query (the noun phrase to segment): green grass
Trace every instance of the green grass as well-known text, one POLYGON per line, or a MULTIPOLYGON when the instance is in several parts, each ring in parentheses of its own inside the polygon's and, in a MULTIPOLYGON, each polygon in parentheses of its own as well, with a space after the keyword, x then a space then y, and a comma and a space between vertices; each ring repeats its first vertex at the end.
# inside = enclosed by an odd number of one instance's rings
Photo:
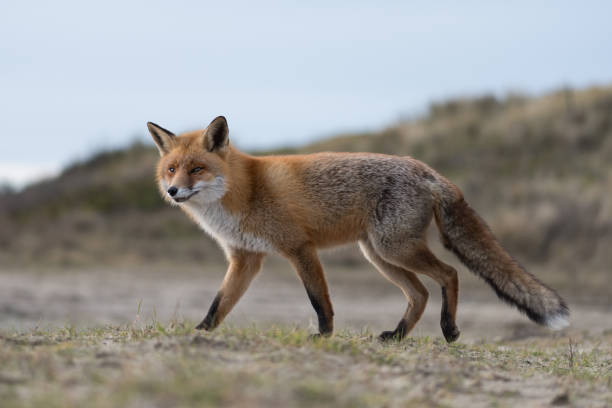
POLYGON ((527 401, 549 403, 555 398, 566 398, 578 405, 604 405, 612 402, 611 382, 612 375, 611 334, 596 338, 583 337, 569 341, 567 337, 527 339, 522 342, 448 345, 441 338, 409 337, 403 341, 382 344, 371 331, 358 332, 340 331, 332 337, 312 340, 304 329, 284 326, 265 328, 223 326, 213 333, 203 333, 192 330, 193 324, 175 322, 165 325, 155 321, 148 324, 135 323, 127 326, 39 328, 24 332, 0 331, 0 399, 3 407, 14 407, 209 406, 459 406, 469 403, 475 406, 512 406, 527 401))

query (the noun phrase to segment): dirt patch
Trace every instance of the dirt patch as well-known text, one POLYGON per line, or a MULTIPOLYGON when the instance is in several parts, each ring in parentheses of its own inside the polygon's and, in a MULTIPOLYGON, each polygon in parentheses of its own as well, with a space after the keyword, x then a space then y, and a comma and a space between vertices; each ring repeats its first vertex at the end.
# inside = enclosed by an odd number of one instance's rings
MULTIPOLYGON (((0 327, 17 329, 70 324, 79 327, 89 327, 107 324, 128 324, 138 320, 144 322, 154 319, 165 323, 176 318, 198 321, 203 318, 223 278, 225 265, 213 264, 200 269, 187 268, 170 271, 158 269, 90 269, 82 271, 0 271, 0 327)), ((398 289, 370 269, 358 267, 351 268, 329 267, 328 273, 337 329, 382 331, 393 328, 403 313, 406 305, 404 297, 398 289)), ((288 324, 316 330, 316 317, 300 282, 291 269, 283 263, 271 262, 258 277, 226 320, 227 324, 237 326, 288 324)), ((499 301, 484 283, 476 281, 465 285, 467 289, 461 291, 457 321, 463 341, 514 340, 553 335, 550 331, 534 324, 514 309, 499 301)), ((597 334, 612 328, 612 316, 609 312, 609 305, 576 303, 569 299, 572 312, 570 329, 563 334, 585 332, 597 334)), ((441 337, 439 318, 441 302, 437 285, 426 282, 431 294, 430 301, 423 317, 411 334, 441 337)))

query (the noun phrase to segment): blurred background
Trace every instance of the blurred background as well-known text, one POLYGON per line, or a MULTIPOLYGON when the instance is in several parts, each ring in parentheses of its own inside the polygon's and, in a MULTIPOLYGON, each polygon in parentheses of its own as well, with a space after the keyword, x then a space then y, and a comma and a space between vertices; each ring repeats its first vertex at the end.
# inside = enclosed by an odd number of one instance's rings
MULTIPOLYGON (((158 155, 144 124, 151 120, 177 133, 204 127, 218 114, 227 116, 234 145, 255 154, 331 151, 367 151, 412 156, 424 161, 458 184, 507 249, 526 267, 569 299, 576 330, 596 330, 612 326, 609 310, 612 303, 612 112, 612 6, 607 2, 381 2, 309 2, 156 2, 23 2, 3 2, 0 14, 0 110, 3 134, 0 160, 0 327, 19 327, 70 322, 83 325, 131 322, 141 301, 144 314, 195 321, 203 317, 224 275, 225 263, 221 250, 177 209, 168 207, 160 198, 153 177, 158 155)), ((406 305, 400 291, 377 274, 353 245, 323 254, 339 327, 392 328, 406 305)), ((313 325, 316 319, 298 279, 287 262, 272 256, 249 292, 229 318, 230 324, 281 323, 313 325)), ((474 278, 439 246, 436 230, 429 239, 438 256, 460 269, 461 293, 459 324, 474 337, 543 334, 520 315, 499 303, 486 285, 474 278)), ((433 297, 417 333, 438 334, 439 288, 427 281, 433 297)))

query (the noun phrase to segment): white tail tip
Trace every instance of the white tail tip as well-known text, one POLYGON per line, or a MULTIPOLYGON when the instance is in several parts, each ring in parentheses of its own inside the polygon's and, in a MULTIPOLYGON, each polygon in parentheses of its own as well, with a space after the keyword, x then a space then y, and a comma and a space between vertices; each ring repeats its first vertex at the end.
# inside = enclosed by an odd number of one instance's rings
POLYGON ((568 326, 569 326, 569 324, 568 315, 558 314, 547 319, 545 323, 548 327, 554 330, 560 330, 568 326))

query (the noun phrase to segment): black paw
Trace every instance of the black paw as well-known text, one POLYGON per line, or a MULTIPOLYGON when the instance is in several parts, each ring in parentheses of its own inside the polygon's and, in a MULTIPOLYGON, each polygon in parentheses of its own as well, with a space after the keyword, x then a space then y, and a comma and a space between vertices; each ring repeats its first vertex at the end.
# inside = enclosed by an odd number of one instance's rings
POLYGON ((455 341, 459 338, 460 334, 460 332, 456 325, 452 325, 447 326, 443 326, 442 328, 443 334, 445 338, 448 343, 451 343, 455 341))
POLYGON ((332 334, 332 332, 327 332, 325 333, 319 333, 311 334, 308 336, 308 340, 317 340, 323 338, 327 338, 331 336, 332 334))
POLYGON ((379 340, 384 342, 395 341, 401 341, 405 335, 405 334, 397 330, 393 331, 386 331, 382 332, 379 336, 379 340))
POLYGON ((208 319, 205 319, 194 328, 197 330, 203 330, 210 331, 215 328, 213 326, 208 319))

